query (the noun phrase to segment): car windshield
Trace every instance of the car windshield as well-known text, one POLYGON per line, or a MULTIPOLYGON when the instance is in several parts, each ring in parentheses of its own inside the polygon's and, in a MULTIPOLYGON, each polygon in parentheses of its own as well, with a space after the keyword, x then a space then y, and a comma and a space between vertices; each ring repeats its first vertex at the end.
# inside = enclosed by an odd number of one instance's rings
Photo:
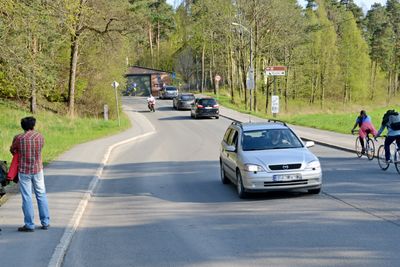
POLYGON ((165 87, 166 91, 176 91, 178 90, 174 87, 166 87, 166 89, 165 87))
POLYGON ((301 142, 295 134, 289 129, 265 129, 263 130, 259 130, 247 131, 243 132, 242 141, 242 146, 244 151, 257 150, 282 149, 293 148, 299 148, 303 146, 301 142))
POLYGON ((202 99, 197 102, 201 105, 206 106, 212 106, 217 104, 215 99, 202 99))
POLYGON ((183 100, 194 100, 195 99, 194 95, 182 95, 180 99, 183 100))

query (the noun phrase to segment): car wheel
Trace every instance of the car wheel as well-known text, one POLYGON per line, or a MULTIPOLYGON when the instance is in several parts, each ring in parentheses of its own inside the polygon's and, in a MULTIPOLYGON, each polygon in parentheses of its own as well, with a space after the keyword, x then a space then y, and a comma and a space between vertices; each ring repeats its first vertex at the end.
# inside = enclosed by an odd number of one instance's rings
POLYGON ((321 190, 321 188, 318 188, 314 189, 310 189, 309 188, 308 193, 313 194, 319 194, 321 190))
POLYGON ((217 119, 219 119, 219 116, 214 117, 217 119))
POLYGON ((223 184, 227 184, 229 183, 229 179, 226 176, 223 166, 222 162, 220 160, 220 169, 221 181, 223 184))
POLYGON ((237 191, 239 198, 243 199, 246 198, 247 195, 244 188, 242 180, 242 175, 241 177, 240 171, 237 171, 236 175, 237 177, 237 191))

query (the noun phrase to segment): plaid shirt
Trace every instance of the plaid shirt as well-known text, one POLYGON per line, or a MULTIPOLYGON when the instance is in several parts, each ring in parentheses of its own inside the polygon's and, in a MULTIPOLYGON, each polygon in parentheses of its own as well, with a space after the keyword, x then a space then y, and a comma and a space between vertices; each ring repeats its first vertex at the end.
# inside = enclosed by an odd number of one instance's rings
POLYGON ((41 153, 44 144, 44 140, 43 136, 39 133, 33 130, 29 130, 24 133, 16 135, 14 138, 10 149, 11 153, 15 153, 15 152, 19 154, 18 169, 18 173, 31 174, 35 174, 40 172, 43 168, 41 153))

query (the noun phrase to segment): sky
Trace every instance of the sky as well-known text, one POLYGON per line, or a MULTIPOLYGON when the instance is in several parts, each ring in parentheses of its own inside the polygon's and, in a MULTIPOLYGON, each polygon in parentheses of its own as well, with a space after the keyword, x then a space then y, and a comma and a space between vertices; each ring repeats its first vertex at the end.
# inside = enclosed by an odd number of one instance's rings
MULTIPOLYGON (((363 9, 365 13, 367 12, 374 3, 380 3, 385 6, 386 0, 354 0, 355 3, 363 9)), ((170 5, 174 6, 178 5, 181 1, 182 0, 167 0, 167 3, 172 4, 170 5)), ((305 0, 298 0, 300 4, 304 6, 304 3, 307 1, 305 0)))

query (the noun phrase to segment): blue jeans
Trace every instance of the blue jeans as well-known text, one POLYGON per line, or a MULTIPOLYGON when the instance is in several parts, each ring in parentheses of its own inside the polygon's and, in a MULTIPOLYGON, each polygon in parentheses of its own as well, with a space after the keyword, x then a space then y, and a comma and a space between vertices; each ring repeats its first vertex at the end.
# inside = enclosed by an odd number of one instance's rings
POLYGON ((22 208, 24 215, 24 223, 27 228, 31 229, 35 229, 34 218, 34 213, 32 197, 32 185, 34 190, 38 206, 39 211, 39 215, 42 226, 48 226, 50 221, 49 214, 48 203, 46 193, 43 171, 36 174, 29 174, 19 173, 19 186, 22 198, 22 208))
MULTIPOLYGON (((394 142, 392 141, 396 141, 398 148, 400 148, 400 136, 387 136, 385 139, 384 143, 385 153, 385 157, 386 161, 389 161, 390 159, 390 145, 394 142)), ((397 160, 399 160, 398 158, 397 160)))

